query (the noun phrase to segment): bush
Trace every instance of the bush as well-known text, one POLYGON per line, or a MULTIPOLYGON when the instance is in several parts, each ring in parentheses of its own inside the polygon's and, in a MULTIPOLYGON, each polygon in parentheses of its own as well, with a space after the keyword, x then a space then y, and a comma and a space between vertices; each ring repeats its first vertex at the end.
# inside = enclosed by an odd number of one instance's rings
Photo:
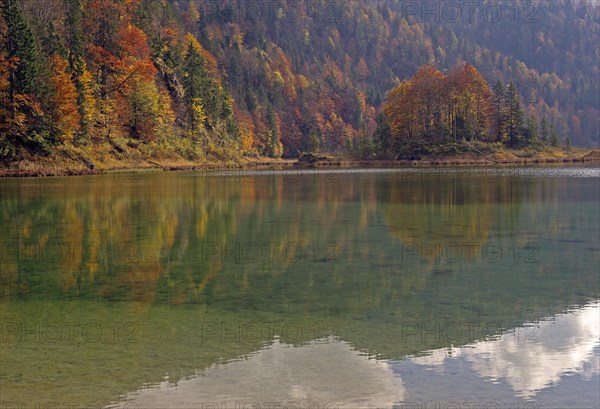
POLYGON ((42 156, 49 156, 52 152, 52 147, 49 141, 50 139, 49 134, 46 132, 41 134, 33 130, 25 139, 24 144, 32 153, 42 156))

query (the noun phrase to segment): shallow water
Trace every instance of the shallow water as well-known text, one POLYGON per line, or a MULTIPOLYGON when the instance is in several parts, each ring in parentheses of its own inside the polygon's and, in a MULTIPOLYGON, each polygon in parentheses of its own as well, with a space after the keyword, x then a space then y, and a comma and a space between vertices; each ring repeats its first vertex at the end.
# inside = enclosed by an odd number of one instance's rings
POLYGON ((599 167, 436 168, 153 173, 61 178, 0 180, 0 360, 1 407, 105 407, 126 408, 177 407, 234 408, 291 407, 416 407, 420 409, 452 407, 590 407, 599 406, 600 192, 599 167))

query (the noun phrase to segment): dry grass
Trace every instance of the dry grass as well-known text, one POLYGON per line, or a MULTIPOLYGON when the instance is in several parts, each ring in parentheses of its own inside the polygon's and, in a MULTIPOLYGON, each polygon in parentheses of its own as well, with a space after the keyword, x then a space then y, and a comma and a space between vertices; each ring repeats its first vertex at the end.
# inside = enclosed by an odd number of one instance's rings
MULTIPOLYGON (((298 164, 293 159, 276 159, 264 157, 241 157, 224 161, 213 158, 189 159, 170 153, 164 157, 144 157, 137 149, 124 145, 121 153, 116 152, 114 147, 107 143, 85 148, 64 147, 51 156, 38 158, 28 158, 0 168, 0 177, 19 176, 19 177, 73 175, 104 173, 113 171, 136 170, 181 170, 204 169, 274 168, 287 168, 298 164)), ((315 164, 319 167, 373 167, 457 165, 522 163, 592 162, 600 162, 600 149, 595 150, 576 148, 566 149, 550 147, 545 147, 537 151, 500 149, 490 154, 481 154, 467 153, 443 157, 425 157, 418 161, 362 160, 330 157, 315 164)))

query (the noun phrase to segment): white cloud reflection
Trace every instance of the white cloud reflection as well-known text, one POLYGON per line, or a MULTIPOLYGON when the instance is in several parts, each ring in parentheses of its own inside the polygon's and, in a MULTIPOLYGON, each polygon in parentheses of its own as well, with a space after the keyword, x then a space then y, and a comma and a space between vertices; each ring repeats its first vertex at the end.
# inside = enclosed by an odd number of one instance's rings
POLYGON ((348 343, 333 339, 315 341, 301 347, 294 347, 277 342, 241 360, 213 366, 189 379, 181 381, 175 386, 166 381, 156 387, 145 389, 129 394, 125 400, 141 408, 192 408, 215 409, 227 408, 252 409, 269 407, 278 408, 288 407, 289 409, 313 407, 322 409, 391 407, 394 402, 403 400, 404 388, 400 378, 394 374, 388 363, 370 359, 352 348, 348 343))
MULTIPOLYGON (((244 409, 313 407, 318 409, 392 407, 394 403, 410 400, 412 393, 406 389, 398 373, 394 373, 392 367, 403 362, 390 363, 371 359, 354 349, 349 343, 334 338, 314 341, 300 347, 283 344, 277 340, 272 344, 239 360, 211 366, 192 377, 173 384, 168 381, 130 393, 122 400, 143 409, 160 408, 244 409)), ((508 383, 517 397, 532 399, 543 389, 559 383, 562 377, 577 373, 587 380, 600 372, 600 302, 596 302, 578 310, 562 314, 512 330, 493 340, 478 342, 468 346, 435 350, 425 356, 413 357, 407 361, 444 374, 445 364, 454 359, 464 360, 473 371, 486 381, 494 383, 508 383)), ((425 389, 423 396, 430 395, 425 389)))
POLYGON ((531 399, 539 391, 560 381, 561 377, 578 373, 588 380, 592 375, 600 373, 600 359, 594 349, 600 347, 600 303, 596 302, 577 311, 567 313, 504 333, 498 339, 476 343, 470 346, 432 351, 426 356, 411 358, 412 362, 431 367, 437 371, 443 371, 446 360, 458 358, 466 360, 478 375, 493 382, 505 380, 512 388, 517 396, 531 399))

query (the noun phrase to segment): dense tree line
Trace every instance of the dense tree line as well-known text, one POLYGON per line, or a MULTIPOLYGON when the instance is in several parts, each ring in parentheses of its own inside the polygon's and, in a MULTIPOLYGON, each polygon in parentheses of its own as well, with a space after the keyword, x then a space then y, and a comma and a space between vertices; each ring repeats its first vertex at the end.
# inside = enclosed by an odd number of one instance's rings
POLYGON ((600 6, 587 1, 571 2, 481 1, 473 8, 472 20, 466 8, 458 21, 444 11, 443 3, 436 3, 439 10, 428 14, 423 2, 383 1, 373 2, 303 1, 253 2, 251 7, 244 1, 226 0, 216 5, 212 2, 193 2, 200 13, 199 37, 206 48, 211 50, 227 72, 227 83, 240 109, 246 113, 242 126, 257 135, 256 147, 268 146, 270 125, 267 116, 272 109, 280 120, 285 155, 311 149, 316 138, 322 151, 360 150, 376 129, 386 92, 414 74, 420 66, 429 64, 444 72, 468 63, 476 68, 486 80, 513 83, 521 99, 525 118, 544 118, 556 128, 561 144, 570 136, 577 145, 599 145, 600 131, 596 118, 600 115, 597 47, 600 24, 600 6), (483 13, 491 7, 503 10, 497 21, 483 13), (574 42, 563 40, 566 23, 574 42))
POLYGON ((514 83, 504 84, 498 79, 492 90, 477 68, 467 64, 462 68, 456 67, 445 75, 430 65, 420 67, 412 78, 402 82, 388 93, 384 105, 384 115, 380 117, 378 129, 375 133, 375 141, 378 149, 383 152, 397 152, 407 145, 415 146, 414 142, 423 142, 429 144, 441 144, 451 142, 498 142, 510 148, 538 147, 544 144, 559 145, 557 130, 545 117, 541 119, 542 133, 536 116, 525 117, 520 96, 514 83))
POLYGON ((185 34, 166 13, 167 5, 162 3, 157 15, 148 18, 149 4, 138 1, 124 2, 109 0, 76 0, 53 2, 54 8, 50 8, 50 22, 46 28, 21 1, 2 0, 2 22, 0 30, 5 41, 0 52, 0 93, 3 101, 0 113, 0 159, 8 161, 25 157, 29 154, 48 155, 60 147, 71 147, 71 155, 79 148, 105 144, 113 148, 117 154, 126 150, 123 144, 156 143, 155 148, 183 139, 190 142, 187 149, 181 149, 180 154, 223 153, 225 147, 235 148, 239 143, 239 131, 234 120, 232 100, 223 86, 213 56, 201 47, 193 34, 185 34), (159 25, 155 28, 161 40, 160 50, 142 27, 151 23, 159 25))
POLYGON ((411 133, 421 131, 459 140, 509 140, 508 145, 519 146, 524 138, 521 125, 537 118, 539 139, 546 133, 563 145, 569 137, 575 145, 596 146, 600 143, 600 89, 598 56, 600 6, 588 1, 561 0, 546 2, 480 0, 469 14, 464 9, 458 21, 440 4, 424 11, 424 2, 302 0, 260 1, 149 0, 2 0, 0 67, 0 139, 0 154, 5 162, 31 153, 47 155, 64 147, 71 155, 83 154, 98 145, 117 156, 126 154, 131 146, 149 156, 176 154, 192 157, 207 155, 225 157, 234 153, 294 156, 310 150, 359 153, 373 151, 381 141, 385 95, 427 64, 442 73, 450 90, 457 90, 456 81, 475 80, 461 69, 468 63, 484 80, 514 84, 497 95, 492 88, 490 104, 521 97, 523 117, 483 138, 482 129, 494 126, 498 119, 481 107, 474 113, 464 108, 487 99, 470 91, 444 107, 445 111, 428 108, 411 133), (500 21, 491 21, 482 10, 493 6, 505 11, 500 21))

